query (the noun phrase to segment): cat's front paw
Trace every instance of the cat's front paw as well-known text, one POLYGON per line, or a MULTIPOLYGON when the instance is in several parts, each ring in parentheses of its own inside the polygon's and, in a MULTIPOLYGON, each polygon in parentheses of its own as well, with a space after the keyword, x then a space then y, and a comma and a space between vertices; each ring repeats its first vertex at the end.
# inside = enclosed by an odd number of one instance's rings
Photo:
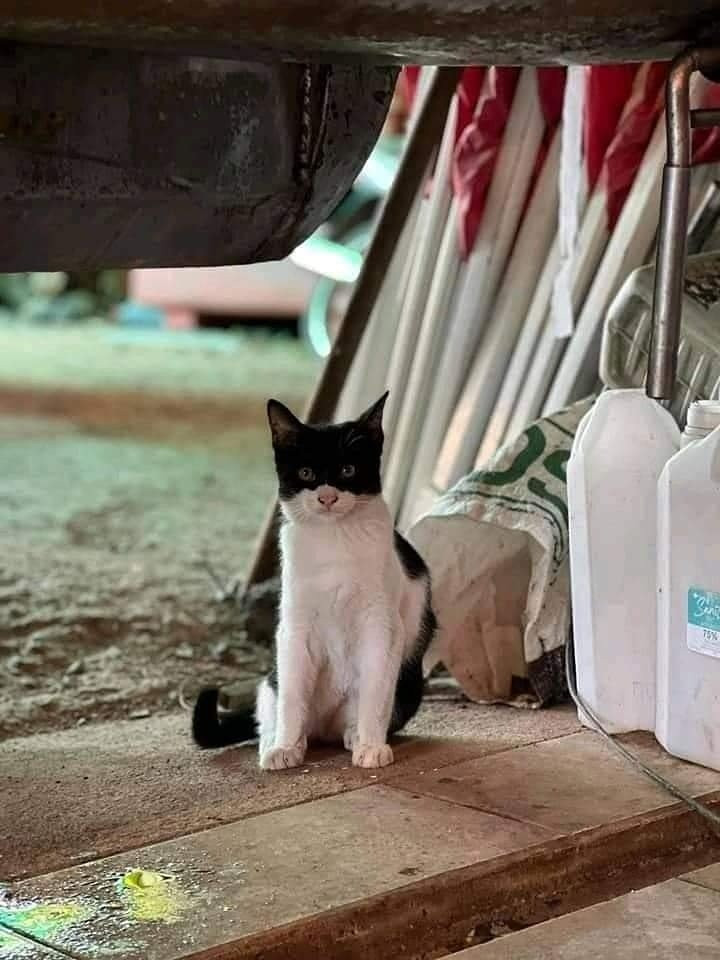
POLYGON ((264 770, 270 770, 275 771, 297 767, 303 762, 305 755, 305 746, 302 744, 298 744, 288 747, 273 747, 260 754, 260 767, 264 770))
POLYGON ((353 748, 352 762, 354 766, 365 768, 376 768, 388 766, 393 763, 394 760, 392 748, 387 744, 370 745, 366 744, 358 744, 353 748))

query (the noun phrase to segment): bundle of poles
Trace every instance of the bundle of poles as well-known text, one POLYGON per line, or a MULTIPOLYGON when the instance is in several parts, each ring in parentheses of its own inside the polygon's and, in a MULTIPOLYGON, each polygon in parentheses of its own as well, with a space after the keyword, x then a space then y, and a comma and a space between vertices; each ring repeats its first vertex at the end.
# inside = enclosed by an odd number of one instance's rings
MULTIPOLYGON (((407 140, 399 171, 379 217, 373 239, 344 318, 305 416, 311 423, 352 418, 389 388, 385 417, 384 492, 401 530, 407 528, 463 476, 486 463, 504 443, 514 440, 536 418, 553 413, 599 389, 598 362, 605 313, 627 276, 653 257, 656 239, 665 148, 664 94, 668 63, 575 67, 406 68, 400 78, 413 102, 407 140)), ((720 138, 715 128, 694 131, 691 213, 699 208, 719 173, 720 138)), ((248 586, 270 578, 276 571, 276 504, 272 505, 248 579, 248 586)), ((696 75, 692 95, 696 106, 720 108, 720 87, 696 75)))

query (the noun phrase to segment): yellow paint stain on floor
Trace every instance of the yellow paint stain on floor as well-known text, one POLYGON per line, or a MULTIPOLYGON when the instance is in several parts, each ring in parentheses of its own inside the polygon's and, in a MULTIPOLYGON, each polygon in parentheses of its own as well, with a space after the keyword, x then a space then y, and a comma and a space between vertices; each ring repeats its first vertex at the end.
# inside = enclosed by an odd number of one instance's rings
POLYGON ((175 878, 152 870, 136 869, 126 872, 119 882, 120 893, 133 920, 145 922, 160 922, 171 923, 179 921, 190 905, 188 897, 175 878))

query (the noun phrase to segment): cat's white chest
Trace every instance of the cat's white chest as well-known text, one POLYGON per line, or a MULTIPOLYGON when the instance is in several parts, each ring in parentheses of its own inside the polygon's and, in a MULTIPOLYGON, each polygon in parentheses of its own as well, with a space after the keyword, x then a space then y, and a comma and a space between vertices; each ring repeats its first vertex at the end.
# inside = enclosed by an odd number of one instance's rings
POLYGON ((386 609, 397 604, 397 580, 392 542, 392 526, 372 523, 361 526, 338 528, 324 524, 288 527, 282 532, 283 572, 281 611, 281 631, 285 619, 288 633, 288 654, 295 657, 293 669, 298 669, 297 642, 304 644, 318 676, 308 714, 310 728, 314 736, 341 736, 350 716, 354 715, 359 679, 368 654, 366 625, 379 605, 386 609))
POLYGON ((378 525, 363 528, 338 530, 329 525, 315 528, 295 528, 288 531, 283 539, 284 568, 283 593, 296 611, 302 610, 322 626, 351 627, 369 606, 390 600, 394 593, 392 548, 389 533, 378 525))

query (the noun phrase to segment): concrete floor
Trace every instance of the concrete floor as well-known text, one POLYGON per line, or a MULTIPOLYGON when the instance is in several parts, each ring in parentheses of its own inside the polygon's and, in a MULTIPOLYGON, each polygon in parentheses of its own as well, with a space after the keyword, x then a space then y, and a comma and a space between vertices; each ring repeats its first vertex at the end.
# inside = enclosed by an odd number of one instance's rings
POLYGON ((456 954, 456 960, 574 960, 580 956, 585 960, 643 960, 650 957, 654 960, 716 960, 720 952, 720 863, 712 866, 545 923, 526 931, 514 933, 495 942, 456 954))
MULTIPOLYGON (((99 725, 63 735, 41 735, 12 742, 2 755, 3 877, 28 878, 9 883, 0 906, 0 957, 4 960, 69 956, 83 960, 183 960, 233 957, 260 960, 435 958, 475 943, 492 952, 512 930, 541 931, 544 920, 683 874, 720 858, 720 842, 692 815, 626 763, 592 733, 579 730, 571 710, 528 713, 430 701, 410 738, 398 744, 396 765, 374 774, 350 769, 346 753, 312 754, 304 768, 277 775, 260 773, 249 748, 203 753, 191 749, 183 717, 99 725), (465 736, 447 740, 427 736, 434 727, 447 728, 457 717, 465 736)), ((720 775, 666 757, 649 736, 630 738, 632 749, 694 795, 715 803, 720 797, 720 775)), ((677 944, 698 942, 700 909, 683 885, 669 890, 678 907, 642 920, 643 935, 663 930, 692 907, 695 926, 677 944)), ((602 960, 640 956, 622 952, 627 936, 618 933, 602 960)), ((516 957, 556 957, 551 947, 523 954, 516 957)), ((630 913, 619 905, 615 925, 630 913)))
MULTIPOLYGON (((567 958, 704 957, 719 955, 717 872, 654 885, 720 857, 720 840, 579 725, 571 707, 530 712, 430 697, 396 748, 396 765, 374 773, 352 769, 347 754, 333 749, 310 754, 303 769, 273 776, 259 772, 252 746, 206 753, 191 747, 187 715, 177 707, 177 684, 204 671, 218 680, 243 671, 241 642, 217 659, 212 649, 234 626, 219 614, 205 575, 192 565, 199 548, 214 550, 221 571, 237 569, 246 560, 270 482, 260 396, 283 360, 285 398, 303 395, 314 376, 312 364, 279 342, 259 351, 219 351, 211 356, 108 336, 108 331, 0 331, 0 556, 0 656, 12 687, 3 707, 7 733, 0 754, 0 960, 191 960, 321 960, 389 959, 428 960, 472 945, 471 960, 567 958), (139 867, 158 879, 155 887, 122 885, 139 867), (124 720, 138 704, 152 707, 148 718, 124 720), (84 692, 100 700, 73 713, 84 692)), ((632 749, 684 788, 712 803, 720 802, 720 775, 666 757, 649 736, 630 738, 632 749)))
POLYGON ((284 807, 359 788, 412 772, 421 775, 460 761, 577 731, 577 719, 568 707, 536 713, 439 701, 427 703, 396 751, 397 764, 371 775, 351 768, 347 754, 331 750, 311 754, 301 776, 270 777, 258 770, 253 746, 218 752, 203 752, 192 747, 187 714, 132 721, 113 722, 7 740, 0 751, 0 878, 9 880, 33 876, 284 807))

